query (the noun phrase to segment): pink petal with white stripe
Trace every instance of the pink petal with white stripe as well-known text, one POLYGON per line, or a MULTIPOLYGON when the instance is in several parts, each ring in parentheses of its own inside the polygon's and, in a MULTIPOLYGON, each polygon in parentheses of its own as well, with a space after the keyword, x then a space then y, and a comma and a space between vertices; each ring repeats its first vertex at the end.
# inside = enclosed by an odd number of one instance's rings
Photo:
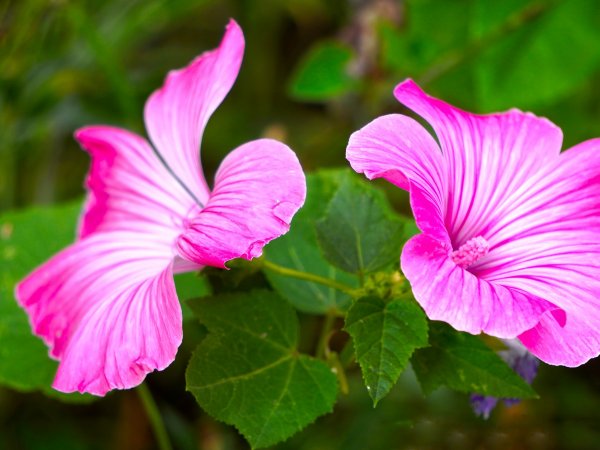
POLYGON ((549 364, 576 367, 597 356, 600 345, 600 332, 598 328, 600 321, 600 314, 591 308, 589 315, 580 315, 569 313, 564 327, 550 315, 544 315, 537 326, 521 334, 519 338, 528 350, 539 358, 549 364))
POLYGON ((132 387, 140 383, 148 372, 165 368, 174 358, 181 339, 181 313, 172 278, 172 273, 201 269, 206 263, 222 267, 225 261, 239 256, 250 258, 258 255, 266 242, 286 232, 293 215, 304 202, 306 180, 296 157, 288 147, 275 141, 263 140, 245 144, 225 158, 217 174, 215 191, 210 194, 200 170, 199 143, 206 122, 232 86, 240 67, 244 44, 241 29, 232 20, 218 49, 200 56, 184 69, 172 72, 161 89, 155 92, 146 104, 145 117, 148 130, 156 149, 144 139, 125 130, 103 126, 86 127, 76 132, 76 138, 93 159, 86 185, 90 189, 80 223, 80 240, 34 271, 16 289, 17 298, 28 313, 35 333, 42 337, 60 363, 53 387, 64 392, 79 391, 102 395, 111 389, 132 387))
POLYGON ((600 140, 589 141, 560 154, 561 130, 547 120, 514 110, 505 113, 483 116, 467 113, 427 95, 410 79, 395 88, 396 98, 425 118, 433 128, 440 143, 441 163, 431 159, 432 145, 425 139, 417 140, 412 137, 425 132, 419 124, 407 121, 376 127, 372 126, 390 115, 379 119, 353 135, 348 148, 348 155, 354 168, 370 177, 377 172, 404 189, 403 181, 385 174, 403 173, 408 183, 417 224, 425 234, 410 239, 402 253, 402 269, 411 283, 415 295, 430 317, 446 321, 458 329, 476 333, 483 331, 506 339, 519 335, 524 344, 539 358, 552 364, 579 365, 600 353, 600 265, 600 140), (443 230, 420 218, 441 216, 443 230))
POLYGON ((456 329, 478 335, 482 331, 500 338, 513 338, 522 332, 535 326, 546 311, 553 311, 560 317, 562 313, 557 306, 528 292, 510 288, 479 278, 453 260, 451 246, 441 242, 427 234, 421 234, 410 239, 402 250, 401 267, 410 283, 415 297, 421 305, 430 319, 447 321, 456 329))
POLYGON ((198 264, 224 267, 225 262, 238 257, 250 259, 261 255, 263 246, 271 240, 287 232, 292 218, 304 202, 306 193, 305 177, 295 154, 285 145, 273 140, 261 139, 244 144, 229 154, 223 161, 215 176, 215 187, 205 208, 200 211, 189 221, 187 229, 178 241, 178 250, 183 257, 198 264))
MULTIPOLYGON (((413 81, 409 80, 397 86, 394 92, 398 100, 424 118, 433 128, 438 138, 445 163, 444 169, 447 179, 446 193, 445 224, 454 246, 458 248, 468 240, 477 236, 486 236, 491 226, 511 212, 520 196, 535 188, 536 175, 540 172, 547 173, 548 165, 553 163, 559 154, 562 142, 562 131, 548 120, 515 110, 505 113, 482 115, 468 113, 427 95, 413 81)), ((496 242, 489 242, 492 247, 496 242)))
POLYGON ((176 294, 172 274, 172 254, 168 245, 156 243, 152 235, 143 235, 137 232, 107 232, 92 235, 64 250, 33 272, 18 285, 16 292, 18 300, 28 313, 34 331, 50 348, 51 355, 61 361, 52 387, 63 392, 86 392, 103 396, 108 390, 134 387, 143 381, 146 374, 154 370, 162 370, 172 362, 182 339, 181 310, 176 294))
POLYGON ((210 192, 201 171, 199 154, 200 144, 203 131, 211 115, 229 92, 238 74, 241 65, 244 49, 244 39, 242 31, 235 21, 231 20, 219 47, 215 50, 204 53, 183 69, 171 71, 167 77, 163 87, 153 93, 147 101, 144 114, 147 130, 151 140, 170 168, 176 175, 197 197, 202 204, 206 204, 210 192))
POLYGON ((500 283, 530 292, 548 299, 567 311, 566 326, 562 328, 546 318, 534 329, 521 336, 526 346, 539 358, 551 364, 579 365, 598 355, 600 347, 600 217, 600 139, 594 139, 575 146, 561 154, 549 176, 539 181, 538 190, 529 197, 522 208, 530 210, 526 216, 515 215, 499 233, 506 233, 506 229, 519 228, 519 233, 499 245, 493 259, 483 260, 477 271, 500 283))
POLYGON ((89 190, 80 224, 80 239, 93 233, 109 231, 129 231, 152 232, 173 243, 182 228, 183 219, 195 205, 194 200, 170 174, 158 158, 145 139, 129 131, 107 126, 90 126, 78 130, 75 136, 83 148, 90 153, 92 161, 86 184, 89 190))
POLYGON ((383 178, 401 188, 410 191, 411 205, 419 228, 443 240, 448 238, 444 225, 443 218, 447 184, 445 179, 444 164, 441 151, 432 136, 412 118, 400 115, 387 115, 376 119, 351 135, 345 156, 354 170, 370 179, 383 178))

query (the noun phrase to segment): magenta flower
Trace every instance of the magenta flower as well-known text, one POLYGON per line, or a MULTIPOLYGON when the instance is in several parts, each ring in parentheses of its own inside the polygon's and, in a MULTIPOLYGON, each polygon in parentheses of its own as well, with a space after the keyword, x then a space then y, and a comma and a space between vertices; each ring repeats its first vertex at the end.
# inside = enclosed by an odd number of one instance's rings
POLYGON ((502 338, 518 338, 535 356, 548 363, 575 367, 600 353, 600 139, 589 140, 561 154, 562 132, 550 121, 517 110, 484 116, 467 113, 426 95, 413 81, 407 80, 395 88, 396 99, 425 119, 435 131, 437 141, 414 119, 401 115, 381 116, 351 136, 346 155, 354 169, 371 179, 381 177, 408 191, 416 222, 422 233, 409 240, 402 251, 401 267, 412 287, 414 295, 431 319, 445 321, 457 329, 475 334, 482 332, 502 338))
POLYGON ((244 49, 244 37, 238 25, 232 20, 218 49, 201 55, 185 68, 169 73, 163 87, 152 94, 145 105, 145 122, 152 144, 133 133, 113 127, 93 126, 79 130, 75 137, 93 158, 87 182, 89 193, 80 223, 79 240, 34 271, 17 286, 16 296, 29 315, 34 332, 50 347, 50 355, 61 361, 52 387, 64 392, 78 391, 101 395, 114 388, 123 389, 138 385, 150 371, 165 369, 173 360, 182 339, 182 318, 173 280, 173 273, 200 269, 206 265, 221 267, 229 260, 239 257, 250 259, 260 255, 264 244, 287 231, 292 217, 305 200, 305 178, 295 154, 284 144, 266 138, 246 143, 229 154, 218 169, 213 190, 208 188, 199 163, 200 139, 207 121, 231 88, 239 71, 244 49))

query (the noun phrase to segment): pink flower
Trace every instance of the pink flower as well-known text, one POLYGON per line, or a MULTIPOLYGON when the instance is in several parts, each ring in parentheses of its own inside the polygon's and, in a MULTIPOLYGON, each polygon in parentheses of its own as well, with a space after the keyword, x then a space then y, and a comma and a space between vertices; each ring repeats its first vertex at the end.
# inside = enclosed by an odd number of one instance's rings
POLYGON ((412 287, 414 295, 431 319, 445 321, 457 329, 475 334, 482 332, 502 338, 518 337, 532 353, 547 363, 576 367, 600 353, 600 139, 589 140, 561 154, 562 132, 550 121, 517 110, 484 116, 467 113, 426 95, 413 81, 407 80, 395 88, 396 99, 425 119, 435 131, 437 141, 413 118, 396 114, 380 117, 352 135, 347 150, 347 158, 354 169, 371 179, 381 177, 410 192, 410 201, 417 224, 422 233, 409 240, 402 251, 401 267, 412 287))
POLYGON ((53 387, 64 392, 78 391, 101 395, 114 388, 123 389, 138 385, 150 371, 165 369, 173 360, 182 339, 182 318, 172 273, 201 269, 204 264, 223 268, 226 261, 239 257, 250 259, 260 255, 263 245, 287 231, 292 217, 305 200, 305 178, 295 154, 284 144, 266 138, 246 143, 229 154, 218 169, 212 191, 208 187, 199 162, 200 139, 208 119, 230 90, 239 71, 244 49, 244 37, 238 25, 231 21, 219 48, 201 55, 185 68, 170 72, 163 87, 152 94, 145 105, 145 123, 152 143, 126 130, 104 126, 87 127, 77 131, 76 138, 93 158, 87 182, 89 193, 81 220, 78 241, 35 270, 17 286, 16 296, 28 314, 34 331, 50 348, 50 355, 60 361, 53 387))

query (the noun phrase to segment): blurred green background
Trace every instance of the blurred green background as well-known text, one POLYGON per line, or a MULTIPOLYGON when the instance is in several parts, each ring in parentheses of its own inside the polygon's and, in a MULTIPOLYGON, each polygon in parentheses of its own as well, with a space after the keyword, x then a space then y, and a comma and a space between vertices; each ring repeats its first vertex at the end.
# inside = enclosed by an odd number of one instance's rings
MULTIPOLYGON (((483 113, 517 107, 549 118, 563 128, 566 147, 600 135, 600 13, 598 1, 452 0, 33 0, 1 1, 0 6, 0 212, 81 199, 89 159, 71 138, 75 129, 86 124, 113 124, 143 133, 142 112, 145 98, 161 84, 167 70, 186 65, 195 55, 217 46, 229 17, 237 19, 246 34, 247 49, 240 76, 230 95, 209 122, 202 144, 202 159, 209 181, 224 154, 247 140, 267 135, 285 141, 297 152, 305 169, 344 165, 344 150, 350 133, 385 112, 406 112, 392 97, 393 86, 406 77, 414 78, 429 92, 466 109, 483 113)), ((543 366, 534 385, 542 398, 509 409, 500 407, 487 422, 473 416, 466 396, 443 390, 424 400, 411 372, 405 374, 390 396, 373 409, 357 371, 350 372, 351 394, 341 397, 335 411, 277 448, 310 450, 349 449, 600 449, 600 361, 593 361, 575 370, 543 366)), ((135 392, 117 392, 91 404, 67 404, 36 393, 22 393, 0 387, 0 449, 151 449, 156 444, 135 392)), ((184 392, 183 373, 192 347, 185 344, 175 364, 163 373, 150 375, 149 382, 177 448, 211 450, 248 448, 233 429, 213 421, 198 408, 190 394, 184 392)), ((406 195, 394 189, 387 190, 398 210, 409 214, 406 195)), ((308 331, 315 318, 308 316, 302 318, 308 331)))

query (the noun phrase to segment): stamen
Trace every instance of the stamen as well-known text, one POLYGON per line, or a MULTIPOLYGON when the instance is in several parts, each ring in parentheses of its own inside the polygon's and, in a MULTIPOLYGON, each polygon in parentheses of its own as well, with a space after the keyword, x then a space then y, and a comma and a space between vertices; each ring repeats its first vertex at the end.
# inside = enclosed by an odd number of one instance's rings
POLYGON ((489 252, 489 244, 483 237, 479 236, 471 239, 459 247, 459 249, 452 252, 451 255, 452 260, 459 266, 463 268, 467 268, 484 256, 489 252))

